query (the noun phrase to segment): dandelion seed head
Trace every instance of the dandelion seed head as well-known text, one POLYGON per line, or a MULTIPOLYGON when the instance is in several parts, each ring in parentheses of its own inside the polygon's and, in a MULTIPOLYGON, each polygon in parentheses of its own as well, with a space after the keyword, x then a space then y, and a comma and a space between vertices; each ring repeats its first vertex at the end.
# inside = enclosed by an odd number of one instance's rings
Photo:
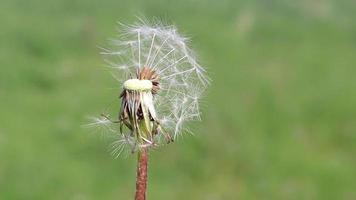
MULTIPOLYGON (((119 38, 111 40, 111 45, 109 49, 105 48, 102 54, 112 73, 116 80, 127 89, 147 88, 152 87, 152 84, 143 83, 142 80, 133 79, 138 72, 146 68, 157 74, 159 82, 159 87, 156 85, 158 92, 153 97, 148 94, 143 94, 144 103, 149 109, 153 118, 157 118, 162 127, 175 138, 185 132, 190 132, 184 127, 187 122, 200 119, 199 101, 209 82, 209 79, 204 68, 199 65, 193 52, 189 47, 188 42, 188 38, 181 35, 174 26, 164 24, 159 22, 151 23, 142 20, 134 25, 127 25, 121 24, 119 38)), ((122 148, 127 145, 136 148, 140 148, 130 134, 125 134, 113 144, 115 154, 122 151, 122 148)), ((97 120, 95 125, 106 125, 106 121, 104 122, 97 120)), ((147 138, 143 138, 148 144, 153 141, 147 138)), ((161 136, 155 136, 159 142, 161 136)))

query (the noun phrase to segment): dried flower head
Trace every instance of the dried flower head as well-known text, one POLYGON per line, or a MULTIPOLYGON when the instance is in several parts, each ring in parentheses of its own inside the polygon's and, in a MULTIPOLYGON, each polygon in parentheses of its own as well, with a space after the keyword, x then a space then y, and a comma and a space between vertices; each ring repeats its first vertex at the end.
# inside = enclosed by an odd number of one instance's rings
MULTIPOLYGON (((123 30, 118 40, 112 40, 112 44, 110 49, 105 49, 104 55, 112 70, 113 74, 123 88, 120 96, 121 100, 121 108, 118 121, 120 137, 114 144, 115 153, 119 152, 126 146, 130 146, 133 152, 143 147, 158 145, 163 141, 170 142, 180 134, 186 131, 184 124, 188 121, 200 119, 199 100, 209 81, 205 71, 197 62, 193 52, 187 45, 187 39, 178 34, 176 28, 172 26, 166 26, 161 23, 150 24, 142 21, 132 26, 122 25, 123 30)), ((102 116, 107 119, 102 123, 107 125, 107 122, 113 122, 104 115, 102 116)))

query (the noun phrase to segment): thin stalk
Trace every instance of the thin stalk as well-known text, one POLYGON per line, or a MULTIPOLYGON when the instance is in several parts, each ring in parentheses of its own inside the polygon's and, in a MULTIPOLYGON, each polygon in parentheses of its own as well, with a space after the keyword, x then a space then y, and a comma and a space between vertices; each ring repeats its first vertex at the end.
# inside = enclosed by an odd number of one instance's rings
POLYGON ((136 189, 135 200, 146 200, 147 179, 148 157, 148 150, 147 148, 143 148, 142 150, 138 152, 138 159, 137 170, 136 185, 136 189))

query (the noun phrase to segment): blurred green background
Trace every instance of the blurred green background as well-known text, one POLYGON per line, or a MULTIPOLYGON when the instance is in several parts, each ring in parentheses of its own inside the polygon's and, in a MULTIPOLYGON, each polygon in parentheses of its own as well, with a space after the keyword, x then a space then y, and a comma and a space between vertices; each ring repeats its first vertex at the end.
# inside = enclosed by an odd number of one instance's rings
POLYGON ((203 122, 196 125, 196 136, 187 136, 171 145, 151 152, 148 199, 188 200, 285 199, 330 199, 353 200, 356 196, 356 1, 318 0, 285 1, 279 0, 253 1, 221 0, 138 1, 30 0, 0 0, 0 199, 61 199, 77 200, 112 199, 133 199, 135 178, 136 156, 114 159, 108 152, 108 141, 80 126, 88 122, 86 116, 97 116, 109 105, 117 100, 119 87, 106 70, 98 46, 107 46, 107 39, 117 35, 117 21, 128 23, 137 21, 136 16, 157 17, 175 24, 181 31, 191 37, 193 47, 198 53, 202 64, 208 67, 213 82, 203 102, 203 122))

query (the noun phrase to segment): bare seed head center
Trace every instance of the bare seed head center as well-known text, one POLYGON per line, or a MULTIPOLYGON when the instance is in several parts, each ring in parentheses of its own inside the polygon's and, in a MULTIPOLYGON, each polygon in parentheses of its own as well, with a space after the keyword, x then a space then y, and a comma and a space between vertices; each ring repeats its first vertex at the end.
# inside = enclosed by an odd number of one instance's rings
POLYGON ((148 80, 130 79, 128 80, 126 80, 123 85, 124 89, 136 91, 144 91, 151 90, 153 87, 152 81, 148 80))

